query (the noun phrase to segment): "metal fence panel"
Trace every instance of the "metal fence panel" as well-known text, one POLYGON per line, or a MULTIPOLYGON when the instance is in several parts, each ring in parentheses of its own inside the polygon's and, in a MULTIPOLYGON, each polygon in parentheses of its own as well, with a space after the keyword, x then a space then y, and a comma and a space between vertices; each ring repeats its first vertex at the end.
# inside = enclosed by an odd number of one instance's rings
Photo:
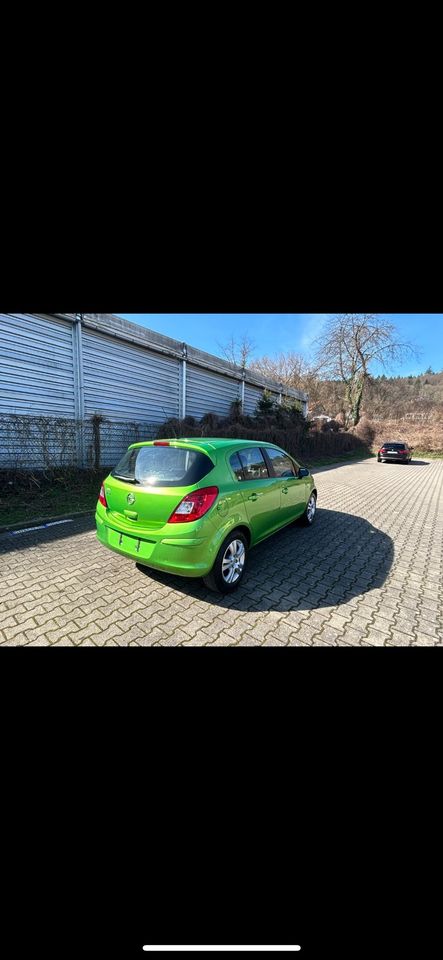
POLYGON ((25 469, 44 470, 48 468, 61 468, 75 465, 78 461, 78 437, 83 425, 73 418, 61 418, 11 414, 7 416, 0 415, 0 467, 10 469, 25 469))
MULTIPOLYGON (((115 466, 123 456, 129 446, 133 443, 154 439, 157 431, 157 425, 152 423, 130 422, 102 423, 100 429, 101 445, 101 453, 100 462, 102 466, 115 466)), ((94 463, 94 449, 92 428, 89 421, 85 426, 85 441, 86 465, 91 467, 94 463)))
POLYGON ((83 329, 82 334, 83 366, 83 376, 86 416, 99 412, 115 420, 135 420, 159 423, 179 415, 179 360, 151 352, 141 347, 83 329))
POLYGON ((155 438, 159 425, 147 422, 142 423, 130 421, 102 422, 98 427, 99 443, 97 447, 92 420, 78 420, 70 418, 56 418, 13 415, 0 416, 0 468, 16 470, 48 470, 81 466, 88 468, 113 466, 120 460, 130 444, 155 438), (98 451, 100 455, 97 463, 98 451))

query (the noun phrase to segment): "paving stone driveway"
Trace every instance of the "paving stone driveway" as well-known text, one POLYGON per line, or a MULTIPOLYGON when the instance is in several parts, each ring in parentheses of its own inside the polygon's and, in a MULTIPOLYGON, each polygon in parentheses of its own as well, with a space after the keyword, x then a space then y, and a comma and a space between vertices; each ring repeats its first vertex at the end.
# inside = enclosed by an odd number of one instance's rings
POLYGON ((443 645, 442 543, 443 539, 443 461, 380 465, 371 460, 316 472, 320 508, 312 529, 291 526, 250 552, 248 575, 235 594, 225 598, 209 593, 201 582, 138 570, 133 562, 105 550, 96 540, 93 519, 86 518, 32 533, 0 534, 0 643, 8 645, 224 645, 302 646, 329 645, 443 645))

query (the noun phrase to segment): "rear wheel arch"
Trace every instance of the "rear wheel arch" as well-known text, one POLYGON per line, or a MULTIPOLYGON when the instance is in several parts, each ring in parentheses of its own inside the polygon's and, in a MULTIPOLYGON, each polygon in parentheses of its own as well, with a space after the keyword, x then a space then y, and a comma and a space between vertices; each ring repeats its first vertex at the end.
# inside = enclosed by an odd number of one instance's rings
POLYGON ((234 525, 226 535, 219 549, 211 571, 202 580, 210 590, 223 594, 232 592, 240 583, 243 575, 249 549, 245 533, 249 535, 248 529, 243 526, 234 525), (228 579, 230 573, 234 576, 233 580, 228 579))
POLYGON ((251 546, 251 533, 250 528, 245 525, 240 523, 233 525, 232 530, 238 531, 244 535, 247 542, 248 548, 251 546))
POLYGON ((234 531, 239 531, 245 538, 249 550, 252 543, 252 534, 248 525, 244 522, 243 518, 239 518, 237 523, 234 517, 229 524, 227 523, 217 531, 217 534, 213 542, 214 555, 218 552, 221 544, 225 539, 228 536, 234 531))

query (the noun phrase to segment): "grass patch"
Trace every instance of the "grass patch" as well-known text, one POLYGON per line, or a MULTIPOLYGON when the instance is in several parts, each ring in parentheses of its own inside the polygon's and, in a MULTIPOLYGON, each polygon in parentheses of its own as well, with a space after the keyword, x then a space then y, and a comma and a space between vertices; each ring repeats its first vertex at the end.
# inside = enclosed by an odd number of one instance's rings
POLYGON ((414 448, 412 458, 412 460, 421 458, 428 459, 443 459, 443 452, 439 452, 423 450, 414 448))
POLYGON ((94 510, 98 497, 101 481, 103 477, 101 472, 99 481, 95 475, 76 478, 76 484, 53 479, 53 482, 25 489, 13 480, 7 481, 6 487, 2 485, 2 494, 0 498, 0 527, 38 520, 53 517, 58 517, 65 514, 94 510))

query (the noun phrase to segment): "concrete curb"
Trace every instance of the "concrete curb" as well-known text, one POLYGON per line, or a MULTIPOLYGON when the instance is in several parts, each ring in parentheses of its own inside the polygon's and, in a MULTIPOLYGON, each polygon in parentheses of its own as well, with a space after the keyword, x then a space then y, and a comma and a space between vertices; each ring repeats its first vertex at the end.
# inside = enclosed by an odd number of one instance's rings
POLYGON ((29 519, 20 523, 0 526, 0 534, 6 532, 24 529, 30 526, 53 522, 58 520, 71 519, 76 519, 81 517, 95 514, 95 508, 92 509, 75 513, 71 513, 41 518, 29 519))

